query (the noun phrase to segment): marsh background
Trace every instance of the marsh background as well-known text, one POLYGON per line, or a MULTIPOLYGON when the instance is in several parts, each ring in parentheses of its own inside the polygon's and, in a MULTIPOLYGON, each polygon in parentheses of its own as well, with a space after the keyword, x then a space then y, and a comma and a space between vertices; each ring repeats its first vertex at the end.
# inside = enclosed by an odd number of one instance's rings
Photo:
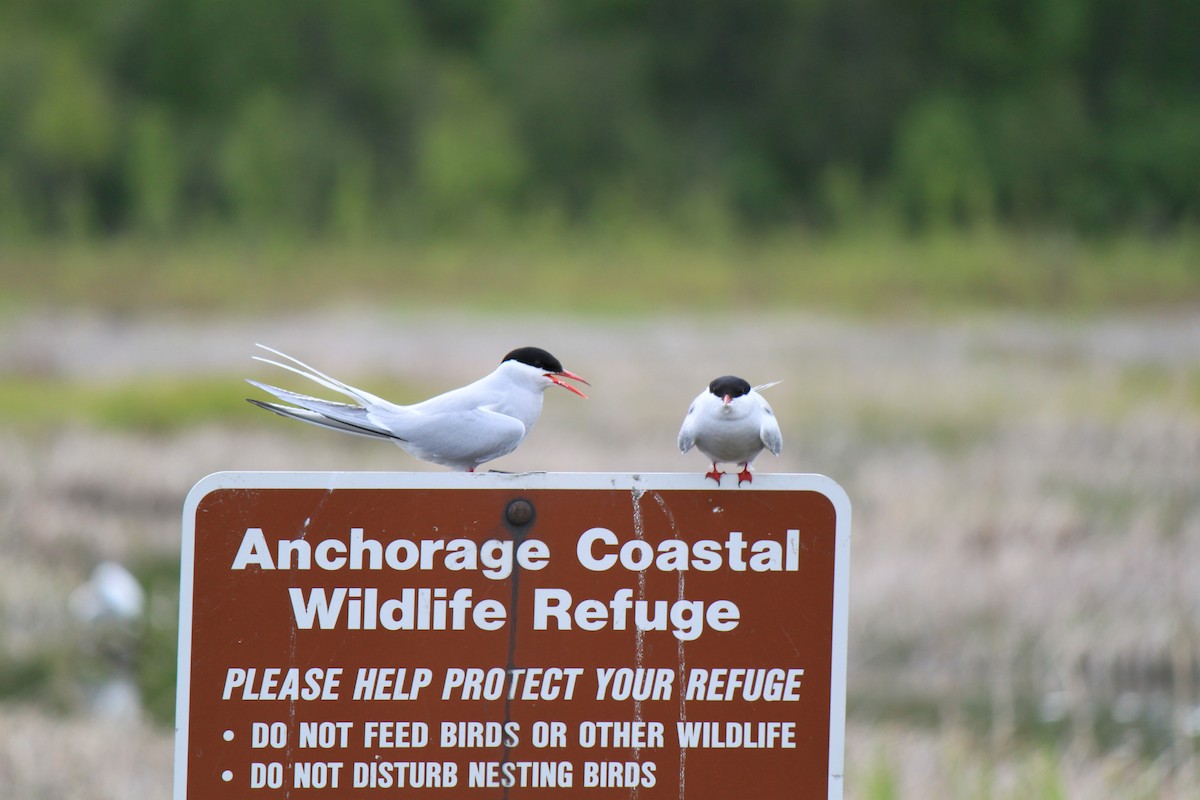
POLYGON ((1184 798, 1200 796, 1200 478, 1200 5, 1159 0, 630 2, 622 0, 350 3, 262 0, 8 0, 0 19, 0 795, 33 798, 167 797, 170 784, 180 513, 189 486, 215 469, 433 469, 390 447, 288 424, 243 403, 257 340, 403 403, 477 378, 515 345, 543 345, 595 385, 588 402, 551 394, 539 428, 498 470, 679 471, 705 467, 674 448, 686 403, 717 373, 783 382, 770 393, 785 434, 785 452, 758 469, 828 473, 854 502, 847 798, 1184 798), (101 562, 122 563, 143 587, 141 611, 125 619, 88 612, 86 584, 101 562))

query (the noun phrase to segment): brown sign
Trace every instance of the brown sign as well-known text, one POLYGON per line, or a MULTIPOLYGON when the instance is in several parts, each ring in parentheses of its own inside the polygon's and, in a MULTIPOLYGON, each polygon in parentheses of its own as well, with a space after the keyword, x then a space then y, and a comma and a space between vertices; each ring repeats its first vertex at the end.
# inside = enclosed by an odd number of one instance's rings
POLYGON ((836 484, 821 476, 760 474, 749 487, 718 487, 701 475, 525 474, 220 473, 195 486, 185 508, 177 725, 175 800, 242 798, 645 798, 836 798, 842 793, 850 504, 836 484))

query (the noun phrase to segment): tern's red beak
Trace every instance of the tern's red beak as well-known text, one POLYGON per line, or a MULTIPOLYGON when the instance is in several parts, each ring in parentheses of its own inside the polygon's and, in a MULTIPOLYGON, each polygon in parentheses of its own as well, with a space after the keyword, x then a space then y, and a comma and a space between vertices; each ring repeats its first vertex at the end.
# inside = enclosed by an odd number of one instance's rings
POLYGON ((578 381, 586 385, 590 385, 585 379, 568 371, 564 370, 562 372, 552 373, 546 373, 546 377, 550 379, 554 384, 564 388, 575 394, 587 400, 587 396, 576 387, 561 380, 561 378, 567 378, 578 381))
POLYGON ((727 406, 731 403, 732 399, 731 395, 727 394, 723 396, 723 404, 727 406))

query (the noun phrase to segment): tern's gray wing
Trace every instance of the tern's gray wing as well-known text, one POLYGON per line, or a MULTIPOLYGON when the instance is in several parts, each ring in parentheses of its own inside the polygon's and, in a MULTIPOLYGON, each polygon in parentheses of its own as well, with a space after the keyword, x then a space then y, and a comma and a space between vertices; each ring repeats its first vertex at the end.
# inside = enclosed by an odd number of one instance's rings
POLYGON ((778 421, 768 403, 760 397, 761 409, 761 415, 760 438, 764 446, 776 456, 781 452, 782 444, 782 436, 778 421))
POLYGON ((782 436, 778 421, 768 408, 763 417, 760 433, 760 437, 763 445, 775 455, 778 456, 782 448, 782 436))
MULTIPOLYGON (((520 444, 527 432, 525 425, 516 418, 485 409, 475 409, 434 414, 411 414, 395 421, 403 438, 403 447, 418 458, 461 469, 468 469, 511 452, 520 444)), ((376 411, 372 416, 380 423, 389 424, 388 414, 376 411)))
POLYGON ((678 436, 678 446, 681 453, 686 453, 695 445, 696 437, 696 432, 695 430, 697 418, 696 411, 696 403, 694 402, 689 408, 681 427, 678 436))

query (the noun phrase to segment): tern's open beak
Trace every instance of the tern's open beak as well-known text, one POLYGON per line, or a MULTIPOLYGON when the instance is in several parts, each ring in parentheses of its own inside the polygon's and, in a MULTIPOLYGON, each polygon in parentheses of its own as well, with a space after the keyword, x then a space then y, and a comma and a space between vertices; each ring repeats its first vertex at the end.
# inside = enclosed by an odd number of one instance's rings
POLYGON ((567 378, 578 381, 586 385, 590 385, 584 378, 565 370, 557 373, 546 373, 546 377, 550 379, 553 383, 570 391, 587 400, 587 396, 576 387, 565 382, 559 378, 567 378))

